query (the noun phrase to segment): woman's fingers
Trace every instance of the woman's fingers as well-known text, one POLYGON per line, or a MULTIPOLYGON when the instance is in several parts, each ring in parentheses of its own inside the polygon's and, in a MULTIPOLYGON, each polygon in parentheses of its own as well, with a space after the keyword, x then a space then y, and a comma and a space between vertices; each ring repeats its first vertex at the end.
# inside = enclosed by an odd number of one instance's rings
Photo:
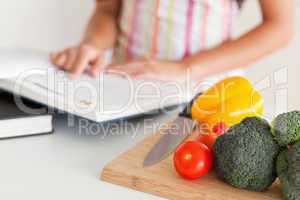
POLYGON ((61 53, 57 56, 56 62, 57 60, 57 65, 61 67, 63 67, 65 63, 67 60, 67 56, 65 52, 61 53))
POLYGON ((63 52, 60 52, 56 53, 52 53, 50 56, 50 58, 53 63, 54 64, 59 67, 62 67, 62 59, 63 55, 62 57, 63 52))
POLYGON ((91 57, 92 56, 88 53, 86 52, 78 52, 77 56, 76 57, 73 65, 70 71, 71 73, 71 77, 72 79, 76 79, 85 69, 89 64, 91 57))
POLYGON ((69 48, 66 52, 67 58, 65 63, 64 64, 63 68, 64 70, 69 71, 71 68, 72 70, 72 67, 74 64, 76 57, 77 53, 76 49, 72 48, 70 50, 69 48))
POLYGON ((54 64, 60 68, 63 69, 67 69, 67 63, 71 62, 70 61, 70 59, 69 50, 64 50, 64 51, 56 53, 54 53, 50 54, 50 58, 53 64, 54 64))
POLYGON ((90 67, 88 72, 91 76, 96 77, 99 73, 101 71, 108 73, 112 73, 117 74, 121 76, 127 77, 129 76, 135 79, 149 79, 156 78, 148 72, 151 72, 151 63, 144 59, 137 60, 124 63, 120 64, 112 65, 106 67, 103 62, 103 57, 98 49, 94 47, 86 45, 76 47, 67 49, 61 52, 50 54, 51 61, 62 69, 71 72, 70 78, 75 79, 88 67, 90 67))
POLYGON ((71 74, 71 78, 77 78, 90 64, 91 68, 91 73, 96 76, 98 72, 98 70, 102 68, 102 64, 101 51, 97 48, 93 46, 84 44, 78 46, 66 49, 60 52, 50 54, 50 59, 52 63, 59 67, 59 68, 70 72, 71 74))
POLYGON ((97 77, 97 76, 102 69, 104 69, 103 59, 99 56, 91 65, 90 72, 91 76, 96 77, 97 77))

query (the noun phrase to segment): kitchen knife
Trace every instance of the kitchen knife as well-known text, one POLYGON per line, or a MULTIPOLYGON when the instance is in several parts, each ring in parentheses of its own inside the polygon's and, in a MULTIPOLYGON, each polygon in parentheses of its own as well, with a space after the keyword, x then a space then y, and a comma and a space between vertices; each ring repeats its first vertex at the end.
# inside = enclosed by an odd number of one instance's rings
POLYGON ((161 131, 163 135, 153 147, 147 155, 144 161, 143 166, 145 167, 153 165, 163 160, 169 156, 182 142, 190 136, 195 127, 197 123, 197 122, 191 119, 190 110, 191 103, 171 122, 167 128, 161 131))

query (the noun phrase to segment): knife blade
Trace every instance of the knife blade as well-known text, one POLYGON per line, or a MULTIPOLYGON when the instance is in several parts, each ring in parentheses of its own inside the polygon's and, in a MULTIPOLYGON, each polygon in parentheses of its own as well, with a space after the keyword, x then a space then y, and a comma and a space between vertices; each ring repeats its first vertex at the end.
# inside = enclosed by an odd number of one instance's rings
POLYGON ((147 155, 143 163, 143 167, 147 167, 155 164, 163 160, 168 157, 171 153, 173 153, 176 148, 188 137, 190 136, 195 127, 197 123, 197 122, 189 118, 182 116, 177 116, 165 130, 161 130, 163 135, 153 147, 147 155))

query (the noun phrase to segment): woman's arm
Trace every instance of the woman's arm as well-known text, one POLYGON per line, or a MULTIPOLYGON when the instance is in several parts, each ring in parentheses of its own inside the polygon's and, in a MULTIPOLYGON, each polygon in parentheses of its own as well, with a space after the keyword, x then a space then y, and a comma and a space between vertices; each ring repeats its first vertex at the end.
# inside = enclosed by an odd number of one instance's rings
POLYGON ((71 77, 74 78, 78 77, 84 70, 87 66, 91 66, 90 71, 91 75, 96 76, 98 72, 103 66, 103 51, 114 46, 118 32, 117 27, 117 19, 119 11, 120 4, 120 0, 97 0, 95 9, 93 14, 87 26, 86 31, 82 40, 79 44, 73 47, 68 48, 59 52, 54 53, 50 55, 51 61, 60 68, 71 72, 71 77))
POLYGON ((239 38, 225 43, 219 47, 196 54, 183 60, 183 65, 191 69, 193 78, 200 80, 204 77, 229 70, 246 66, 269 54, 274 51, 287 44, 291 39, 293 35, 294 16, 293 9, 293 0, 260 0, 261 10, 262 10, 263 20, 261 24, 253 30, 239 38))
POLYGON ((116 20, 118 16, 120 4, 119 0, 97 0, 95 10, 88 24, 82 43, 90 43, 97 46, 100 49, 105 49, 112 48, 114 45, 116 41, 117 33, 117 24, 116 20))

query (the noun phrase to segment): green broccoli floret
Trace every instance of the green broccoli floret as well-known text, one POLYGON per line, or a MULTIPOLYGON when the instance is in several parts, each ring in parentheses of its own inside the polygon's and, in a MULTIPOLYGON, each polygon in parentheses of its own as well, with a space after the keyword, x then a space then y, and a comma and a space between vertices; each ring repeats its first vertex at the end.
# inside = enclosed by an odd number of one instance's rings
POLYGON ((300 141, 292 145, 291 149, 282 151, 279 155, 277 159, 276 167, 277 173, 282 184, 282 189, 283 195, 286 200, 300 200, 300 141))
POLYGON ((299 140, 300 140, 300 111, 293 111, 285 113, 284 113, 277 116, 272 123, 273 126, 272 131, 276 140, 280 146, 287 146, 285 145, 291 144, 299 140))
POLYGON ((214 146, 216 171, 220 178, 235 187, 255 191, 262 191, 268 188, 276 178, 276 173, 275 164, 277 156, 279 152, 279 146, 275 141, 272 136, 269 123, 265 120, 257 117, 245 118, 241 123, 240 123, 232 127, 223 135, 218 138, 214 146))
POLYGON ((288 150, 286 149, 281 152, 280 153, 277 158, 276 165, 276 170, 278 177, 282 175, 287 171, 288 165, 287 156, 288 150))

